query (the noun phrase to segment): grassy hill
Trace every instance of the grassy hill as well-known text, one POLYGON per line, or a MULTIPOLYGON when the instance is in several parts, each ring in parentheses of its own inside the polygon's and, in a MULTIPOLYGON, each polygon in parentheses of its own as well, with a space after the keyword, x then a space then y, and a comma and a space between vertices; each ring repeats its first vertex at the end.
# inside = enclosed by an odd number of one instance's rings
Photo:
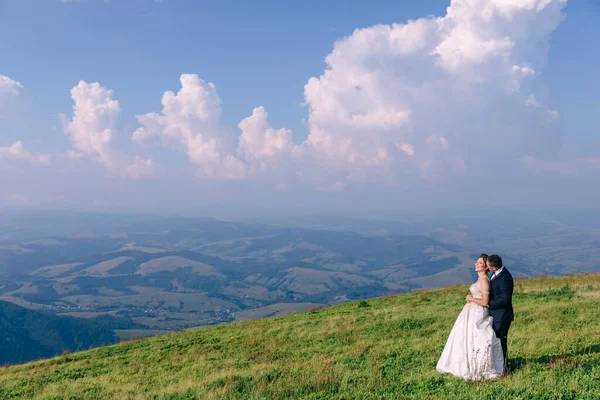
POLYGON ((356 302, 280 317, 236 323, 149 338, 63 356, 48 360, 0 369, 0 398, 69 399, 197 399, 213 398, 274 399, 298 398, 321 399, 596 399, 600 397, 600 274, 516 281, 515 300, 516 318, 509 337, 509 357, 515 369, 513 374, 499 381, 474 383, 436 373, 435 366, 454 321, 463 306, 467 285, 356 302))

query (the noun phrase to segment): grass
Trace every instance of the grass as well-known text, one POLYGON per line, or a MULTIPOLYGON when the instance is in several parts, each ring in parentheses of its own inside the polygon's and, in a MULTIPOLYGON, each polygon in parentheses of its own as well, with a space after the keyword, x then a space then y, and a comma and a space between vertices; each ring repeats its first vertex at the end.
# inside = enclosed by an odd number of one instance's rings
POLYGON ((512 375, 495 382, 466 382, 458 378, 437 373, 435 367, 455 318, 461 310, 467 290, 465 286, 366 300, 280 317, 249 321, 137 340, 84 352, 70 354, 48 360, 0 369, 0 398, 59 399, 369 399, 600 399, 600 275, 580 275, 565 277, 516 281, 515 298, 516 319, 509 335, 509 358, 515 370, 512 375))

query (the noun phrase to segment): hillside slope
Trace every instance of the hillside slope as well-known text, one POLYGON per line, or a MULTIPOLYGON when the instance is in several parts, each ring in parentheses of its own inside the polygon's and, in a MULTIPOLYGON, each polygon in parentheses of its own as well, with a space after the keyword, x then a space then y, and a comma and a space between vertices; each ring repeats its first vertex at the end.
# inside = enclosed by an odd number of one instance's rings
POLYGON ((463 305, 468 286, 462 286, 363 301, 281 317, 237 323, 150 338, 68 355, 40 362, 0 369, 0 398, 76 399, 179 399, 232 398, 258 399, 311 398, 360 399, 379 398, 436 399, 599 399, 600 393, 600 275, 581 275, 557 278, 516 281, 515 299, 516 317, 509 339, 510 359, 515 369, 512 375, 496 382, 468 383, 450 376, 442 376, 435 371, 435 365, 454 321, 463 305))
POLYGON ((87 319, 67 317, 60 317, 50 312, 30 310, 4 301, 0 301, 0 365, 11 363, 20 363, 36 359, 46 358, 58 355, 66 351, 70 352, 118 342, 113 329, 121 327, 128 327, 132 325, 131 321, 107 316, 99 318, 87 319))

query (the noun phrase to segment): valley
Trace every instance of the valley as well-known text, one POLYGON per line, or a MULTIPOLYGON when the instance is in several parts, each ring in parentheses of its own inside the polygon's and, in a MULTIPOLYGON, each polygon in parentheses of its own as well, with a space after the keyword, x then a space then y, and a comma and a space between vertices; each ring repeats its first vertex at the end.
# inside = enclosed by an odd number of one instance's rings
POLYGON ((5 216, 0 233, 0 300, 33 310, 44 310, 65 316, 88 318, 107 316, 131 319, 136 327, 115 332, 122 339, 251 319, 282 315, 362 299, 471 282, 473 278, 472 262, 480 252, 500 252, 516 278, 600 271, 600 226, 594 213, 580 218, 570 214, 552 218, 529 213, 524 215, 472 217, 465 216, 395 221, 340 219, 326 217, 269 221, 224 221, 208 218, 144 217, 139 216, 47 215, 32 217, 5 216))

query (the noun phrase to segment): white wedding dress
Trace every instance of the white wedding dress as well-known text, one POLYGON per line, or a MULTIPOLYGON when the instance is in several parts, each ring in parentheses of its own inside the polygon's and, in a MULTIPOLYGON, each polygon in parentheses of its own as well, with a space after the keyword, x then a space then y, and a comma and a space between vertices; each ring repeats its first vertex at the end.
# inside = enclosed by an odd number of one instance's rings
MULTIPOLYGON (((496 336, 492 327, 493 320, 489 313, 488 308, 472 303, 467 303, 458 317, 453 327, 436 368, 439 373, 449 373, 467 380, 489 380, 499 378, 503 371, 504 360, 500 341, 496 336)), ((475 282, 470 288, 471 295, 476 298, 482 298, 482 292, 475 282)))

